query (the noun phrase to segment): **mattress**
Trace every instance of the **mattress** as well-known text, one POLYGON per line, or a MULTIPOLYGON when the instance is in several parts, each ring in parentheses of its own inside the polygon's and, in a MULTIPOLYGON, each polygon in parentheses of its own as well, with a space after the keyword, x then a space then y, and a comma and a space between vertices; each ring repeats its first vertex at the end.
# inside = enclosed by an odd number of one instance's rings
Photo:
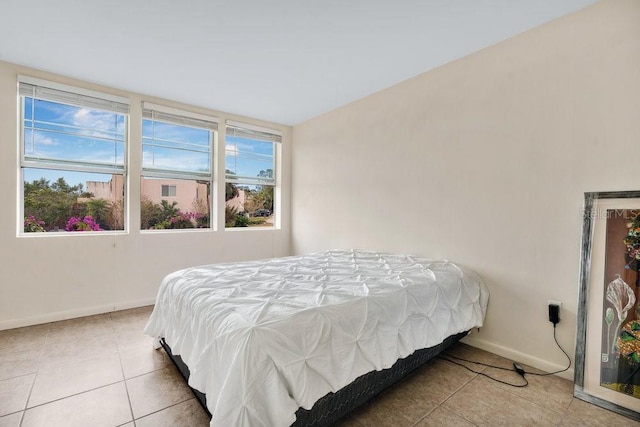
POLYGON ((447 337, 482 325, 488 302, 488 291, 478 276, 472 271, 447 261, 357 250, 337 250, 268 260, 194 267, 170 274, 162 281, 154 309, 145 329, 146 334, 165 340, 190 368, 189 385, 207 395, 207 405, 212 415, 211 425, 266 426, 286 426, 293 424, 298 408, 309 409, 322 396, 340 389, 365 373, 385 369, 419 349, 435 346, 447 337))
MULTIPOLYGON (((400 359, 390 368, 378 371, 371 371, 361 376, 337 392, 331 392, 316 401, 311 409, 299 408, 296 414, 296 420, 292 427, 327 427, 336 425, 338 421, 353 411, 377 396, 381 392, 412 373, 416 369, 436 357, 463 338, 469 332, 463 332, 449 337, 440 344, 430 348, 418 350, 406 358, 400 359)), ((189 376, 189 369, 179 356, 173 354, 170 348, 162 338, 159 342, 184 379, 188 382, 189 376)), ((206 396, 198 390, 190 388, 209 416, 211 416, 206 405, 206 396)))

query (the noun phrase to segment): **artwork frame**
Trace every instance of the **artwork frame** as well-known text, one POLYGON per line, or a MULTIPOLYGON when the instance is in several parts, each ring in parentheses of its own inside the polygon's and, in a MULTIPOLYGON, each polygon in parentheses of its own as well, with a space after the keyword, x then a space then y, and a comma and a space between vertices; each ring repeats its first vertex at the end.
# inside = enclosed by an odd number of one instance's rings
POLYGON ((585 192, 583 219, 575 363, 574 396, 588 402, 640 421, 640 227, 640 191, 585 192))

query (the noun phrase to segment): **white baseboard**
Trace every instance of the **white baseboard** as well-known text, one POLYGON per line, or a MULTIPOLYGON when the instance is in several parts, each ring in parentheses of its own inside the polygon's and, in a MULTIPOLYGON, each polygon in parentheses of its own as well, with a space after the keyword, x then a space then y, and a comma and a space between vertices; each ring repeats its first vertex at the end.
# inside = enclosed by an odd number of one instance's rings
POLYGON ((0 330, 10 329, 52 322, 87 316, 140 307, 155 304, 155 298, 146 298, 139 300, 106 305, 94 306, 42 314, 23 318, 0 321, 0 330))
MULTIPOLYGON (((566 365, 562 366, 515 350, 492 343, 477 337, 478 335, 470 334, 461 341, 467 344, 498 355, 511 360, 528 365, 546 372, 554 372, 564 369, 566 365)), ((569 380, 574 381, 574 374, 573 363, 571 368, 563 372, 556 375, 569 380)))

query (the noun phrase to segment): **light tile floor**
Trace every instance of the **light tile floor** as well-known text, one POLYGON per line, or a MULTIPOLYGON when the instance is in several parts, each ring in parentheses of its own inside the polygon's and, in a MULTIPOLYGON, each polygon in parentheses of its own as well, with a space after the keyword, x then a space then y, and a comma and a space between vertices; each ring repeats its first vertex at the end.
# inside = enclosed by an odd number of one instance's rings
MULTIPOLYGON (((143 335, 142 331, 152 307, 134 309, 0 332, 0 427, 69 426, 113 427, 208 426, 209 419, 163 351, 152 349, 152 339, 143 335)), ((573 398, 571 382, 555 376, 544 377, 528 376, 530 384, 527 388, 514 388, 494 382, 443 360, 436 359, 418 370, 410 377, 388 390, 341 422, 341 427, 384 426, 585 426, 639 426, 636 422, 573 398)), ((457 344, 450 353, 466 358, 507 367, 511 367, 511 361, 463 344, 457 344)), ((484 372, 501 379, 516 382, 521 379, 515 373, 486 368, 484 372)))

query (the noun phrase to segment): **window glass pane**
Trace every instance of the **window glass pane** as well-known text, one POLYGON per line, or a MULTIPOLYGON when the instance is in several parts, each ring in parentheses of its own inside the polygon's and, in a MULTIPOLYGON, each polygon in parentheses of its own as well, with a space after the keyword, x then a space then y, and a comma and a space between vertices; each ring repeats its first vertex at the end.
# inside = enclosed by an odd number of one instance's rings
POLYGON ((63 171, 45 169, 23 168, 24 186, 24 232, 52 232, 124 230, 124 176, 120 174, 111 174, 63 171))
POLYGON ((210 180, 202 180, 174 179, 142 177, 141 184, 141 230, 165 229, 210 228, 210 180))
POLYGON ((210 151, 202 152, 178 150, 174 149, 155 146, 151 145, 150 140, 143 140, 143 167, 147 169, 192 173, 210 173, 210 151))
POLYGON ((125 115, 117 113, 68 105, 26 97, 24 104, 23 118, 24 134, 24 154, 27 159, 48 160, 55 162, 75 162, 87 165, 109 166, 124 167, 125 115))
POLYGON ((227 228, 240 227, 273 227, 275 223, 275 208, 274 193, 275 187, 270 185, 251 185, 230 183, 227 181, 225 191, 225 225, 227 228))
POLYGON ((211 173, 211 149, 212 131, 210 130, 172 124, 155 120, 143 119, 143 168, 150 169, 186 172, 211 173))
POLYGON ((165 197, 176 197, 177 193, 175 185, 162 185, 162 196, 165 197))
POLYGON ((34 104, 33 103, 33 99, 31 98, 25 98, 24 101, 24 116, 25 120, 32 120, 33 115, 32 108, 34 104))
POLYGON ((274 157, 274 143, 263 141, 228 135, 226 139, 225 156, 225 165, 227 178, 231 179, 238 178, 254 178, 258 181, 265 178, 273 183, 274 157))

